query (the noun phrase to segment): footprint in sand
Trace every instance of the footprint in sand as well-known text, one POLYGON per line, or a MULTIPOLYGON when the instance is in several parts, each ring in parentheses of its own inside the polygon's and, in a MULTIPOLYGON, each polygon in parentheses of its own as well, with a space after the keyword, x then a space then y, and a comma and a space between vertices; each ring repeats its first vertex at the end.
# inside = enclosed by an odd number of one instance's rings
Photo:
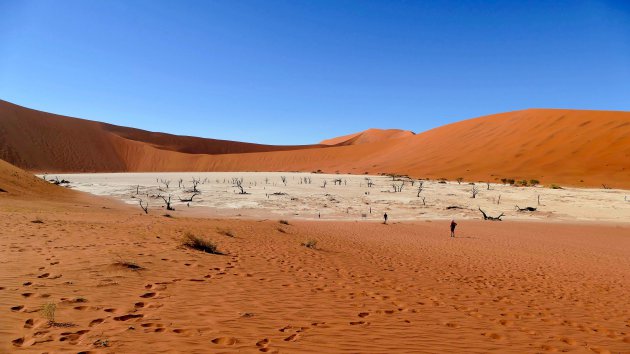
POLYGON ((95 319, 90 322, 88 326, 91 327, 95 326, 96 325, 100 324, 105 321, 103 320, 105 319, 99 318, 97 319, 95 319))
POLYGON ((142 298, 152 298, 156 296, 157 294, 154 292, 150 292, 146 293, 140 296, 142 298))
POLYGON ((210 341, 213 343, 219 345, 234 345, 237 343, 237 339, 232 337, 219 337, 212 340, 210 341))
POLYGON ((19 347, 23 345, 24 341, 24 337, 20 337, 22 338, 19 338, 12 340, 12 344, 15 346, 19 347))
POLYGON ((126 315, 125 315, 114 317, 114 320, 117 321, 125 321, 136 318, 141 318, 145 316, 141 314, 128 314, 126 315))
POLYGON ((362 325, 367 323, 364 321, 352 321, 348 323, 351 325, 362 325))
POLYGON ((364 318, 370 315, 369 314, 368 312, 362 312, 358 314, 359 317, 364 318))
POLYGON ((40 275, 39 274, 38 278, 47 278, 51 275, 48 273, 44 273, 40 275))
POLYGON ((268 338, 264 338, 256 343, 256 346, 261 347, 267 347, 269 345, 270 341, 268 338))
POLYGON ((295 341, 299 338, 299 334, 295 333, 297 334, 293 334, 286 338, 284 338, 284 341, 295 341))
POLYGON ((25 308, 24 307, 23 305, 17 305, 19 306, 14 306, 10 308, 12 312, 13 311, 16 312, 20 311, 25 308))
POLYGON ((22 327, 27 328, 32 328, 34 323, 34 320, 32 319, 27 319, 25 322, 24 326, 22 327))

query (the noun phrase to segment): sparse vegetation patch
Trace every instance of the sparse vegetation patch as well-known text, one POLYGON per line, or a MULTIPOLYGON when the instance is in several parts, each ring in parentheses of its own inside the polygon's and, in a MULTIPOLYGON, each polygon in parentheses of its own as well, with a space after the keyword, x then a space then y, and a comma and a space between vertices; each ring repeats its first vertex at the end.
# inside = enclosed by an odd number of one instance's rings
POLYGON ((197 236, 190 233, 186 233, 182 242, 182 246, 189 248, 207 253, 214 254, 223 254, 218 251, 217 245, 211 241, 197 236))

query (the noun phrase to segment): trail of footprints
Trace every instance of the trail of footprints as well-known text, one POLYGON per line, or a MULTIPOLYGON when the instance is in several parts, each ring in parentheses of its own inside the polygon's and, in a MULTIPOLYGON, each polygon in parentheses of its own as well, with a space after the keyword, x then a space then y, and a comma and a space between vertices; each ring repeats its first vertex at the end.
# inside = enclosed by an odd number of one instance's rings
MULTIPOLYGON (((128 313, 120 313, 119 309, 100 306, 88 306, 88 299, 80 298, 71 299, 62 298, 59 304, 71 305, 74 310, 81 311, 105 311, 105 316, 92 319, 86 326, 90 329, 64 330, 64 328, 73 329, 80 326, 72 323, 60 323, 48 324, 46 320, 42 319, 29 318, 24 321, 23 328, 30 330, 30 334, 11 340, 14 347, 30 347, 38 344, 55 341, 63 342, 70 345, 85 344, 82 340, 92 329, 106 322, 117 323, 124 323, 131 322, 136 323, 145 317, 144 310, 158 308, 162 306, 159 302, 161 292, 167 290, 168 285, 183 281, 183 279, 177 278, 169 281, 158 282, 146 284, 142 293, 138 296, 138 300, 133 305, 133 310, 128 313)), ((234 263, 238 262, 236 255, 224 268, 215 267, 200 279, 194 278, 188 280, 194 282, 201 282, 227 274, 226 271, 235 267, 234 263)), ((159 333, 168 330, 164 324, 151 322, 139 324, 145 332, 152 332, 159 333)), ((40 308, 28 308, 21 304, 10 307, 11 311, 31 314, 40 312, 40 308)), ((49 272, 44 272, 33 276, 40 281, 52 280, 61 278, 63 274, 53 275, 49 272)), ((32 297, 47 298, 50 294, 38 294, 30 290, 21 294, 23 298, 28 299, 32 297)), ((223 345, 232 345, 236 343, 236 339, 214 339, 212 343, 223 345)), ((176 334, 188 334, 192 330, 180 328, 175 328, 170 331, 176 334)), ((34 285, 34 281, 26 281, 22 285, 26 290, 34 285)), ((52 256, 45 259, 53 266, 59 264, 52 256)), ((39 271, 44 271, 46 267, 40 267, 39 271)), ((185 263, 189 267, 192 263, 185 263)), ((118 283, 109 283, 113 286, 118 283)))

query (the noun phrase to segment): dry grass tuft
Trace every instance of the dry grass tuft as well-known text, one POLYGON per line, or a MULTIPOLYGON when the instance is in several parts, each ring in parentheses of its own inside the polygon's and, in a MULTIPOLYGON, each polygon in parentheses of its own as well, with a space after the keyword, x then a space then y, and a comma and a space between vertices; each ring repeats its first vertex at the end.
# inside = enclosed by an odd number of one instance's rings
POLYGON ((217 254, 219 255, 223 253, 219 252, 216 244, 209 240, 201 238, 190 233, 186 233, 182 242, 182 246, 193 249, 212 254, 217 254))

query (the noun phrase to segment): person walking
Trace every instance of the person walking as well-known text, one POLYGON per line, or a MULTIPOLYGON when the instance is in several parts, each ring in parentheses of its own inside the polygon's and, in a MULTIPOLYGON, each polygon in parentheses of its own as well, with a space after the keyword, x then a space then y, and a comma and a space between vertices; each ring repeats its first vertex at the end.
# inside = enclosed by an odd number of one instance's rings
POLYGON ((456 220, 452 220, 450 224, 451 236, 453 239, 455 236, 455 229, 457 225, 458 224, 454 221, 456 220))
POLYGON ((388 217, 387 213, 384 213, 384 224, 387 224, 388 217))

